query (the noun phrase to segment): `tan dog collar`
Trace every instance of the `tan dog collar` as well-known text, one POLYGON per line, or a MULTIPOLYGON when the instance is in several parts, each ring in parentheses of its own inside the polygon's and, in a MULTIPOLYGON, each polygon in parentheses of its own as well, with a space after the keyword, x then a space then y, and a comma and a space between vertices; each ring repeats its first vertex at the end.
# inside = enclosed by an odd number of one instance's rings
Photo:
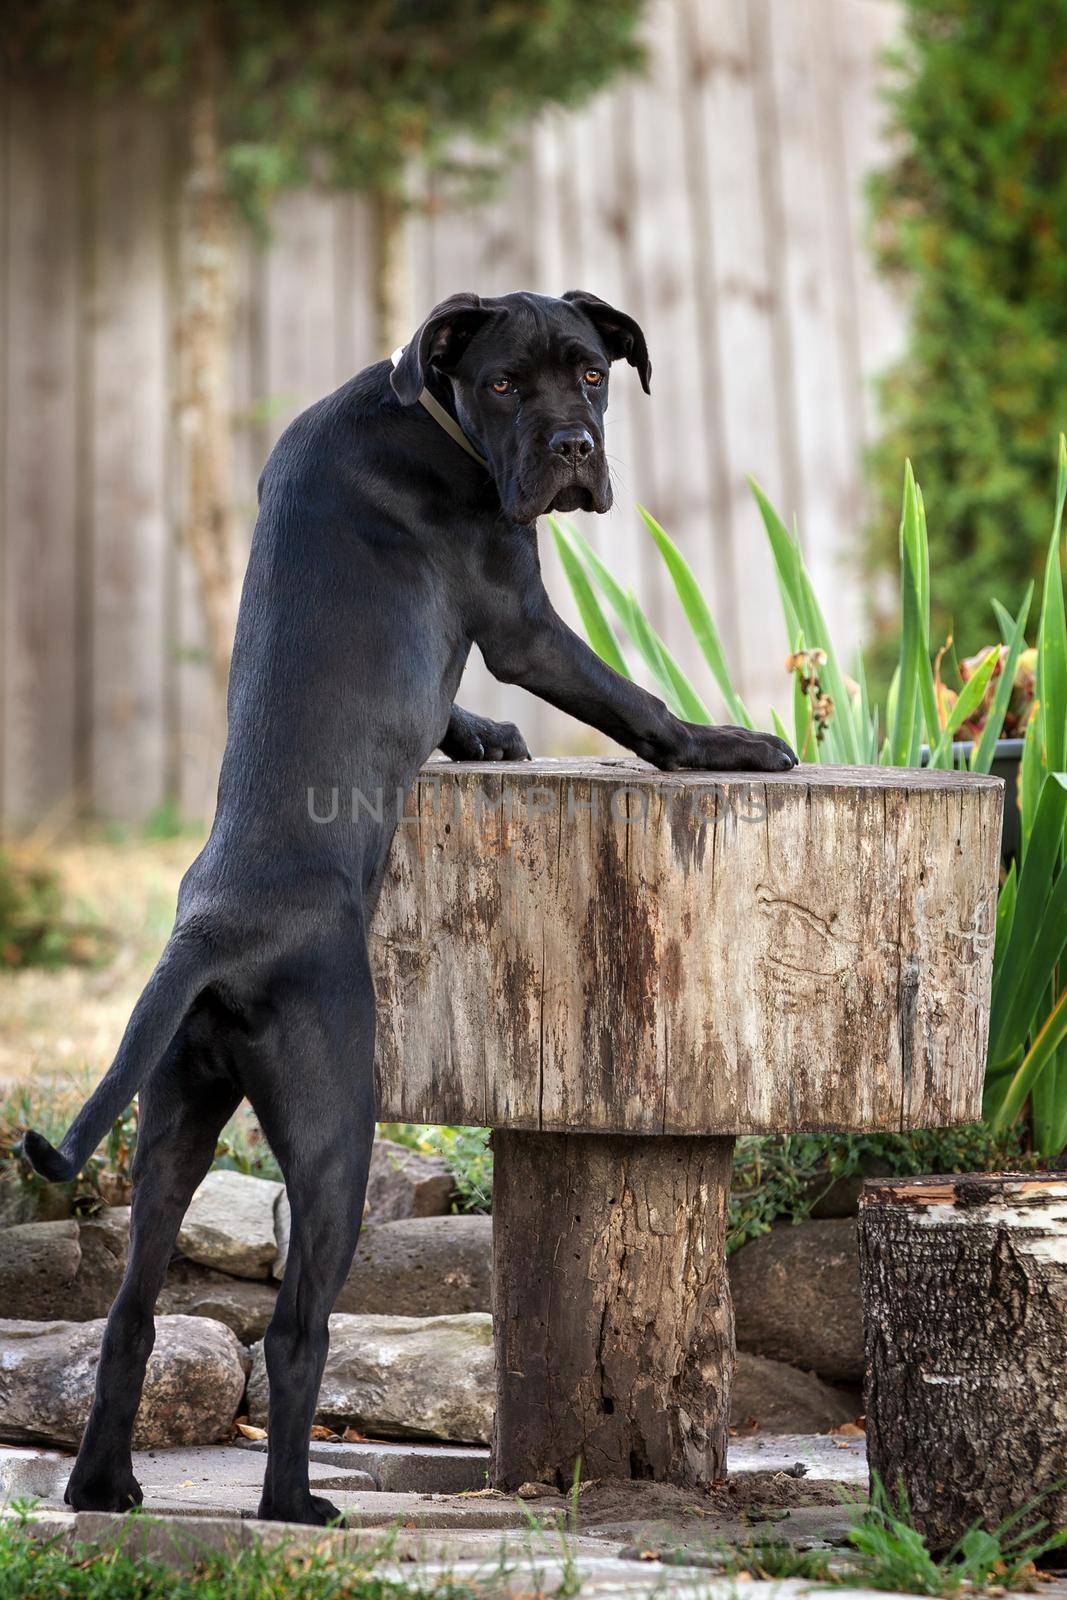
MULTIPOLYGON (((418 397, 418 401, 441 428, 469 455, 487 471, 489 470, 488 462, 473 446, 457 420, 447 412, 425 386, 418 397)), ((403 346, 393 352, 391 359, 392 365, 395 369, 405 351, 403 346)))

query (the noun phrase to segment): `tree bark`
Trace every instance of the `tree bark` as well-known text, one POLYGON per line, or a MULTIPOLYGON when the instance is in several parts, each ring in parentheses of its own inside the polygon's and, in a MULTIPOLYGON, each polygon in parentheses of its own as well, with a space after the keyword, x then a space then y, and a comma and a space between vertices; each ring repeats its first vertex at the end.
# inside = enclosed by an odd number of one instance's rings
POLYGON ((221 164, 216 87, 217 65, 211 38, 204 40, 201 73, 190 111, 191 159, 185 185, 182 234, 182 299, 177 332, 179 425, 184 448, 185 490, 182 538, 193 560, 206 631, 212 679, 220 700, 224 704, 236 616, 241 559, 235 504, 233 375, 232 370, 236 220, 221 164))
POLYGON ((1045 1495, 1034 1514, 1059 1527, 1067 1523, 1067 1391, 1067 1177, 1037 1175, 981 1175, 867 1183, 860 1207, 860 1238, 866 1325, 868 1451, 871 1470, 892 1491, 902 1482, 916 1524, 936 1552, 943 1552, 976 1521, 991 1529, 1028 1501, 1045 1495))
POLYGON ((724 1477, 730 1383, 734 1358, 733 1317, 724 1257, 732 1138, 569 1135, 494 1131, 494 1327, 497 1357, 497 1411, 491 1466, 493 1485, 512 1490, 529 1480, 570 1486, 577 1461, 584 1477, 650 1478, 699 1487, 724 1477))
POLYGON ((402 199, 390 192, 376 191, 370 196, 374 222, 374 259, 373 282, 374 306, 374 333, 377 357, 382 360, 407 342, 414 330, 414 315, 405 246, 404 220, 405 208, 402 199))

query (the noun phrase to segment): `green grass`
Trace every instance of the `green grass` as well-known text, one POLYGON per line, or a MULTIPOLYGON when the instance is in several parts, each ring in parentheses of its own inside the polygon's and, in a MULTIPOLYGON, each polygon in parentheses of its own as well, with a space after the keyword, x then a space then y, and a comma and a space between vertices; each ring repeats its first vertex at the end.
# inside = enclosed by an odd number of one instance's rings
POLYGON ((1027 1502, 991 1532, 976 1525, 969 1529, 949 1552, 939 1559, 932 1555, 913 1522, 902 1486, 894 1497, 875 1479, 867 1512, 850 1532, 849 1539, 856 1553, 851 1577, 872 1587, 912 1594, 949 1597, 962 1593, 1031 1589, 1035 1586, 1035 1562, 1067 1546, 1067 1530, 1049 1534, 1047 1521, 1039 1517, 1040 1498, 1027 1502))
POLYGON ((158 1561, 117 1552, 103 1554, 85 1546, 68 1549, 65 1540, 34 1538, 26 1520, 0 1525, 0 1600, 275 1600, 426 1600, 480 1600, 486 1589, 443 1576, 420 1584, 416 1574, 408 1581, 398 1581, 375 1570, 389 1551, 389 1542, 367 1551, 331 1551, 327 1543, 317 1549, 254 1546, 231 1554, 211 1553, 184 1572, 158 1561))
POLYGON ((903 1490, 891 1497, 876 1478, 868 1507, 849 1532, 849 1553, 801 1549, 782 1540, 753 1541, 736 1545, 719 1544, 712 1552, 714 1566, 728 1576, 768 1580, 797 1579, 823 1586, 849 1586, 949 1599, 964 1594, 999 1594, 1033 1590, 1038 1582, 1036 1562, 1067 1545, 1067 1531, 1049 1534, 1047 1522, 1039 1516, 1040 1500, 1030 1501, 991 1532, 975 1525, 941 1558, 932 1554, 912 1519, 903 1490))

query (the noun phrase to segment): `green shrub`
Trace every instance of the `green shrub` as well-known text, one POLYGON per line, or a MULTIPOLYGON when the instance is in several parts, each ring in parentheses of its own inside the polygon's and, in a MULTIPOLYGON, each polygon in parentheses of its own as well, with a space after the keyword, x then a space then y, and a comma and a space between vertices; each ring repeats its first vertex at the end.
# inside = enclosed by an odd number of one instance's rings
MULTIPOLYGON (((1067 438, 1060 436, 1051 534, 1046 548, 1035 649, 1026 653, 1034 673, 1034 696, 1026 721, 1018 797, 1022 842, 998 898, 984 1114, 998 1134, 1025 1118, 1033 1147, 1051 1162, 1067 1147, 1067 984, 1061 963, 1067 948, 1067 620, 1063 576, 1063 528, 1067 489, 1067 438)), ((956 695, 947 700, 938 684, 942 651, 932 660, 930 552, 924 499, 909 462, 905 464, 903 504, 898 533, 900 629, 895 668, 884 708, 870 698, 861 657, 853 684, 846 676, 805 563, 797 533, 789 531, 757 485, 753 485, 774 560, 793 680, 792 729, 772 710, 775 731, 792 742, 802 761, 951 769, 957 760, 956 741, 964 727, 982 723, 967 762, 972 771, 989 772, 1012 699, 1033 597, 1031 582, 1015 617, 994 596, 990 600, 1002 643, 985 651, 956 695)), ((624 647, 630 645, 677 716, 695 722, 712 722, 707 706, 631 592, 625 591, 577 528, 549 519, 556 545, 591 645, 618 671, 631 675, 624 647)), ((736 691, 710 607, 681 551, 649 512, 638 508, 675 588, 683 615, 733 720, 753 726, 736 691)))
POLYGON ((491 1210, 493 1163, 489 1129, 483 1128, 442 1125, 438 1126, 401 1123, 379 1124, 380 1135, 420 1152, 442 1155, 455 1183, 454 1210, 461 1213, 483 1213, 491 1210))
POLYGON ((35 858, 0 854, 0 971, 28 966, 55 967, 71 963, 96 961, 106 948, 108 939, 107 931, 95 925, 72 922, 65 917, 62 886, 55 871, 35 858))
MULTIPOLYGON (((80 1174, 71 1183, 54 1185, 39 1176, 21 1153, 20 1142, 27 1127, 35 1127, 54 1143, 58 1143, 92 1088, 88 1078, 84 1082, 24 1084, 11 1087, 0 1096, 0 1225, 91 1212, 104 1203, 127 1203, 137 1142, 139 1113, 136 1099, 122 1114, 80 1174)), ((454 1211, 478 1213, 491 1210, 493 1162, 489 1129, 388 1123, 378 1125, 380 1135, 419 1151, 442 1155, 455 1183, 454 1211)), ((283 1183, 283 1174, 250 1108, 242 1105, 220 1133, 212 1166, 283 1183)))
MULTIPOLYGON (((136 1099, 115 1122, 104 1141, 75 1179, 65 1184, 51 1184, 36 1173, 21 1153, 20 1142, 27 1127, 34 1127, 53 1143, 58 1143, 91 1090, 89 1080, 81 1084, 25 1084, 11 1087, 0 1098, 0 1225, 91 1212, 104 1203, 126 1203, 130 1191, 140 1109, 136 1099)), ((221 1131, 212 1166, 281 1182, 281 1169, 249 1109, 241 1107, 221 1131)))
POLYGON ((937 520, 931 529, 939 554, 930 596, 936 637, 952 629, 963 653, 975 650, 987 633, 987 597, 1019 595, 1040 575, 1047 539, 1047 464, 1067 399, 1067 0, 904 0, 904 37, 895 59, 889 126, 900 154, 872 186, 873 239, 883 270, 903 276, 911 300, 910 331, 905 354, 881 382, 885 434, 870 462, 876 511, 867 548, 873 566, 888 573, 896 569, 900 460, 910 454, 937 520))
MULTIPOLYGON (((1014 1128, 994 1136, 984 1124, 954 1129, 866 1135, 810 1134, 740 1137, 735 1145, 726 1247, 731 1253, 768 1230, 777 1221, 802 1222, 836 1182, 874 1170, 903 1175, 932 1171, 948 1173, 1026 1168, 1036 1163, 1023 1150, 1014 1128)), ((384 1123, 381 1133, 414 1149, 443 1153, 457 1182, 457 1210, 479 1212, 491 1211, 493 1168, 488 1129, 384 1123)))
POLYGON ((807 1219, 817 1205, 839 1181, 869 1175, 901 1175, 1016 1170, 1036 1167, 1036 1158, 1023 1151, 1016 1129, 994 1134, 984 1123, 951 1129, 928 1129, 889 1134, 802 1134, 740 1137, 736 1142, 732 1172, 727 1239, 728 1254, 767 1232, 776 1221, 800 1222, 807 1219))

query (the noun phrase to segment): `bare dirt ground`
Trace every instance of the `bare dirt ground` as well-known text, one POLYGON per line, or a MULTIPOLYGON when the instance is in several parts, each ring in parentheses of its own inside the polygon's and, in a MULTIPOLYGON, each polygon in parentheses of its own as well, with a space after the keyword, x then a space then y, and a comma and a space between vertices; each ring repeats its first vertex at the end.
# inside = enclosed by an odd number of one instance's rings
POLYGON ((101 924, 108 932, 102 960, 94 964, 0 972, 0 1089, 31 1082, 84 1089, 96 1081, 111 1062, 132 1008, 163 947, 171 926, 180 878, 200 847, 197 837, 183 836, 158 842, 93 840, 52 845, 45 858, 62 879, 67 914, 74 922, 101 924))
MULTIPOLYGON (((792 1533, 791 1522, 800 1524, 805 1536, 807 1519, 796 1513, 814 1514, 816 1520, 846 1526, 862 1502, 855 1486, 830 1480, 814 1481, 797 1480, 783 1472, 740 1472, 704 1492, 651 1481, 592 1481, 582 1487, 577 1518, 583 1531, 627 1540, 651 1538, 653 1542, 713 1539, 726 1533, 736 1539, 746 1537, 746 1528, 761 1527, 764 1538, 771 1523, 783 1539, 792 1533)), ((533 1503, 536 1510, 554 1502, 546 1500, 533 1503)), ((567 1503, 564 1497, 558 1497, 560 1509, 567 1503)))

